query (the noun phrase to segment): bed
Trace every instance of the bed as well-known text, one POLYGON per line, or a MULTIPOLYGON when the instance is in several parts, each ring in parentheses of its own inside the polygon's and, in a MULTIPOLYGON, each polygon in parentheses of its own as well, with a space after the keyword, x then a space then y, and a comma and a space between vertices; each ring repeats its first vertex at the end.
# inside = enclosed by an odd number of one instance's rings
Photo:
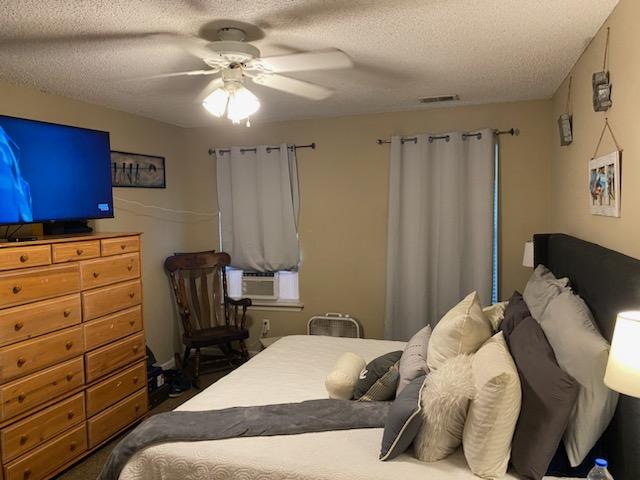
MULTIPOLYGON (((157 480, 235 479, 258 480, 285 479, 318 480, 322 479, 379 480, 392 478, 445 480, 469 480, 477 478, 470 471, 460 450, 444 460, 429 465, 404 454, 392 461, 382 462, 378 460, 382 429, 359 429, 274 437, 260 437, 186 443, 168 443, 147 448, 135 454, 120 476, 121 480, 157 480)), ((351 351, 369 361, 382 354, 404 348, 401 342, 309 336, 288 336, 278 341, 257 356, 181 406, 179 410, 195 411, 240 406, 293 402, 328 397, 322 382, 342 352, 351 351)), ((640 307, 640 262, 603 248, 565 235, 537 235, 535 241, 535 261, 546 264, 557 276, 569 276, 577 291, 589 304, 604 335, 610 340, 616 311, 640 307)), ((616 480, 640 479, 640 407, 637 400, 621 397, 617 413, 606 435, 607 441, 611 447, 610 458, 616 480)), ((506 480, 518 478, 508 472, 506 480)))

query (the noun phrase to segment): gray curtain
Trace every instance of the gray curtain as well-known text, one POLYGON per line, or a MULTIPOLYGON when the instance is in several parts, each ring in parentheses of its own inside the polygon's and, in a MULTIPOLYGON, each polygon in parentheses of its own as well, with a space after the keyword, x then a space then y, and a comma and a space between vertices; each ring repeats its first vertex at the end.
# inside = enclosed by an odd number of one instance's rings
POLYGON ((298 222, 299 198, 296 152, 293 147, 283 144, 276 148, 263 145, 254 148, 244 147, 231 147, 229 152, 217 150, 217 187, 221 224, 222 248, 231 255, 233 267, 262 272, 296 269, 300 259, 297 226, 298 222))
POLYGON ((492 129, 480 130, 481 137, 464 137, 461 132, 436 135, 444 138, 436 139, 428 134, 416 135, 416 141, 404 141, 398 136, 392 137, 390 160, 389 201, 385 338, 406 340, 427 324, 434 326, 445 313, 471 291, 476 290, 485 305, 491 302, 495 139, 492 129))

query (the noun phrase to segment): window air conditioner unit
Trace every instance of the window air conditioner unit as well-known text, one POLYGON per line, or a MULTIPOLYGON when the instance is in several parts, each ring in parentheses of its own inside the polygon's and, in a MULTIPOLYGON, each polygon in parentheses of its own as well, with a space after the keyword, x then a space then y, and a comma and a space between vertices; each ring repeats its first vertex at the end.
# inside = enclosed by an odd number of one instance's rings
POLYGON ((278 272, 242 272, 242 296, 253 299, 278 300, 279 293, 278 272))

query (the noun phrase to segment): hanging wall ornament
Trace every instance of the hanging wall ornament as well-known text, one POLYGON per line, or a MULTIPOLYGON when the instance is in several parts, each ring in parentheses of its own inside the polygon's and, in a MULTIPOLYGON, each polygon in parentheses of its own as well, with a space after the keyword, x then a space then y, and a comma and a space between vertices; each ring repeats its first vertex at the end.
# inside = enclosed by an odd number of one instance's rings
POLYGON ((571 88, 572 81, 572 77, 570 77, 568 87, 567 100, 566 102, 565 113, 561 114, 558 119, 558 123, 560 138, 560 142, 561 146, 566 146, 571 144, 573 140, 572 131, 572 115, 568 112, 570 112, 571 88))
POLYGON ((607 31, 603 67, 602 71, 594 73, 592 77, 593 93, 593 103, 594 111, 607 111, 612 106, 611 93, 611 87, 609 71, 607 71, 607 65, 609 42, 609 37, 610 29, 608 26, 607 31))

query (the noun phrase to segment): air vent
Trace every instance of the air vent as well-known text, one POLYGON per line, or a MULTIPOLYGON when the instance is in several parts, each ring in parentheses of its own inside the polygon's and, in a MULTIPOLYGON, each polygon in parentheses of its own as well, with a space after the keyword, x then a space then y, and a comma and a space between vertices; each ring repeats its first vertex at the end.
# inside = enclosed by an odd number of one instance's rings
POLYGON ((423 104, 439 103, 444 102, 456 101, 460 99, 459 95, 448 95, 429 97, 418 97, 418 101, 423 104))

